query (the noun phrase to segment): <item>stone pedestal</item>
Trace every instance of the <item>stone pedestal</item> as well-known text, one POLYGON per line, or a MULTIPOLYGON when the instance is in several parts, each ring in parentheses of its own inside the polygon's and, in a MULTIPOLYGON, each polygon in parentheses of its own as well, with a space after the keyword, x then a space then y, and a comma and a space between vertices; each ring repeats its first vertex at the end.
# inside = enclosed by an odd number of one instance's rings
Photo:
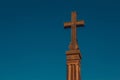
POLYGON ((81 55, 79 50, 70 50, 66 52, 67 60, 67 80, 81 80, 80 73, 80 65, 81 55))

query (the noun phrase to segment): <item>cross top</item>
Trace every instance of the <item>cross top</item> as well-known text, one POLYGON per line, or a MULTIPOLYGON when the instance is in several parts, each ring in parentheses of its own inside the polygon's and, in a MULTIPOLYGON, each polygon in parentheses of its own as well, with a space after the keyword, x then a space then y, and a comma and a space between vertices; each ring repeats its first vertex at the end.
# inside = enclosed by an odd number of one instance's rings
POLYGON ((75 50, 79 49, 77 42, 76 29, 76 27, 80 27, 84 26, 84 20, 77 21, 77 16, 76 12, 72 12, 71 17, 71 22, 65 22, 64 24, 64 28, 71 28, 71 40, 70 47, 69 45, 70 50, 75 50))

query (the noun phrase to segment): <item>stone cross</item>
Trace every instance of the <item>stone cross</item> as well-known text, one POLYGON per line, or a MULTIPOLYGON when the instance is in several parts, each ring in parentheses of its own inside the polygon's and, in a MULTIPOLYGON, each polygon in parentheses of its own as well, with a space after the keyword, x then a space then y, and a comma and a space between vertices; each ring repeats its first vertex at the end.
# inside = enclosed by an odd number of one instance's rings
POLYGON ((65 22, 64 24, 64 28, 71 28, 71 40, 70 47, 69 45, 70 50, 75 50, 79 49, 77 42, 76 29, 76 27, 80 27, 84 26, 84 20, 77 21, 76 17, 77 19, 77 15, 76 12, 72 12, 71 17, 71 22, 65 22))

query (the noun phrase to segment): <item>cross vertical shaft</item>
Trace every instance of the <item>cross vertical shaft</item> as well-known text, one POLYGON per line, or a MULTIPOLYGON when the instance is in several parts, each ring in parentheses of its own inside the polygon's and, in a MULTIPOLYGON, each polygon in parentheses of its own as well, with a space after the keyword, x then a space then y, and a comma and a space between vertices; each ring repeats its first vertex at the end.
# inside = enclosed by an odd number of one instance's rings
POLYGON ((76 23, 75 25, 76 21, 76 12, 73 12, 71 16, 72 16, 71 20, 72 22, 71 29, 72 27, 71 32, 71 37, 72 35, 71 39, 72 41, 71 42, 71 46, 72 44, 74 48, 77 43, 76 28, 76 23))

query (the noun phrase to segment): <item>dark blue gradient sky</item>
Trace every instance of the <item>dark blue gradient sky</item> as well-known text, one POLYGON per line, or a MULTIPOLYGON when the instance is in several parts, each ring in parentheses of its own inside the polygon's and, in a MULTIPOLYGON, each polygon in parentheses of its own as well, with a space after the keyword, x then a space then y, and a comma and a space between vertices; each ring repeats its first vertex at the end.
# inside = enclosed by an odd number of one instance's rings
POLYGON ((70 21, 71 11, 77 11, 79 20, 84 19, 85 21, 85 28, 77 28, 77 33, 79 46, 82 54, 82 80, 120 80, 120 0, 1 0, 0 3, 0 80, 66 80, 66 58, 65 51, 68 50, 68 46, 70 42, 70 29, 64 29, 63 22, 70 21))

